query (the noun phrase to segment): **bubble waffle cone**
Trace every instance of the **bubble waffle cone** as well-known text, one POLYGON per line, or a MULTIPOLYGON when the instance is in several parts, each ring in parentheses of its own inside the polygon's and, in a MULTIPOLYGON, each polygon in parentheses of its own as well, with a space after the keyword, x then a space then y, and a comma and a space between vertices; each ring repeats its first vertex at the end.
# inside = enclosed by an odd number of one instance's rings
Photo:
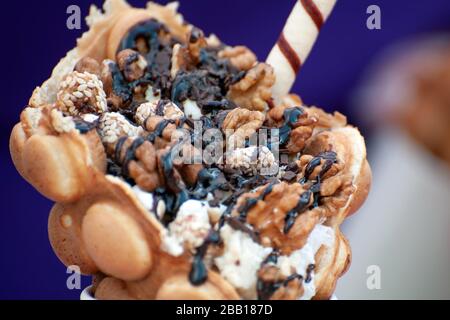
POLYGON ((255 56, 247 47, 227 47, 215 36, 205 37, 201 31, 183 21, 174 3, 165 6, 149 3, 146 9, 134 9, 122 0, 105 1, 104 12, 92 6, 88 20, 90 28, 55 68, 50 79, 36 89, 12 132, 10 142, 11 155, 18 172, 42 194, 55 202, 49 217, 48 227, 50 242, 56 254, 65 265, 78 265, 84 274, 93 276, 95 298, 103 299, 330 299, 337 280, 347 270, 350 260, 350 246, 338 228, 344 219, 360 207, 368 194, 371 179, 364 140, 357 129, 347 124, 345 117, 339 113, 329 114, 318 108, 304 106, 300 98, 292 94, 274 102, 270 93, 276 80, 271 66, 257 61, 255 56), (249 142, 262 130, 278 132, 263 144, 254 145, 249 142), (226 152, 214 161, 201 156, 207 147, 226 152), (216 139, 207 139, 208 130, 214 130, 216 139), (187 133, 188 140, 180 140, 181 132, 187 133), (190 157, 197 159, 201 161, 181 161, 190 157), (197 123, 203 126, 198 134, 197 123))

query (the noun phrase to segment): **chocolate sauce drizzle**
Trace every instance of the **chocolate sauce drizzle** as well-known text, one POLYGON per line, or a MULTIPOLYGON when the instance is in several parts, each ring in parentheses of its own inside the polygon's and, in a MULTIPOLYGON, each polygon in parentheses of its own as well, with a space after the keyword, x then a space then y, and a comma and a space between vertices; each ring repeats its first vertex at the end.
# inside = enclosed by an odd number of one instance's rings
POLYGON ((240 231, 250 236, 250 237, 254 242, 259 244, 260 242, 260 238, 259 233, 250 227, 245 223, 245 220, 243 220, 238 217, 228 217, 226 220, 227 224, 233 229, 239 231, 240 231))
POLYGON ((86 134, 97 127, 98 121, 90 122, 84 121, 84 120, 80 118, 76 118, 73 120, 75 124, 75 128, 82 134, 86 134))
MULTIPOLYGON (((189 99, 196 102, 203 114, 210 114, 212 118, 202 117, 203 131, 210 128, 220 128, 228 111, 237 108, 235 104, 226 98, 230 86, 245 77, 246 73, 235 68, 228 59, 220 59, 217 54, 224 46, 201 48, 198 64, 177 72, 175 79, 170 78, 171 62, 173 45, 182 41, 172 36, 164 25, 153 18, 133 26, 121 41, 118 52, 125 49, 134 49, 144 56, 147 62, 147 66, 143 78, 129 83, 114 62, 109 65, 112 76, 113 93, 122 100, 123 106, 119 111, 132 121, 135 109, 140 102, 134 100, 134 88, 143 85, 150 85, 161 93, 161 100, 156 109, 156 114, 163 117, 164 99, 170 99, 183 110, 183 102, 189 99), (141 48, 145 42, 145 51, 141 48)), ((227 223, 233 228, 249 234, 253 240, 259 242, 259 234, 246 225, 245 221, 248 211, 256 205, 259 200, 264 200, 271 192, 278 180, 258 175, 249 178, 243 177, 237 172, 223 172, 215 167, 207 166, 199 172, 196 185, 189 189, 175 173, 171 148, 160 160, 161 170, 164 176, 165 186, 154 191, 155 203, 163 199, 167 208, 161 221, 166 226, 175 219, 180 206, 189 199, 204 199, 211 192, 215 198, 210 204, 217 205, 221 202, 228 207, 219 222, 219 228, 227 223), (264 184, 268 184, 257 198, 248 199, 238 210, 240 217, 230 217, 231 211, 242 194, 264 184), (231 191, 231 195, 224 199, 226 191, 231 191)), ((146 137, 136 138, 126 150, 122 150, 127 137, 120 138, 116 145, 114 159, 108 159, 108 173, 118 175, 130 180, 128 169, 129 162, 136 159, 136 149, 146 141, 154 142, 170 124, 177 124, 177 129, 185 123, 193 130, 193 126, 189 118, 178 122, 171 120, 163 120, 156 126, 155 130, 146 137)), ((200 285, 207 280, 207 269, 203 261, 209 245, 220 243, 220 231, 211 231, 194 256, 189 278, 193 285, 200 285)), ((295 107, 284 110, 284 123, 280 130, 280 145, 285 145, 300 116, 304 114, 303 108, 295 107)), ((281 282, 269 284, 258 283, 258 297, 267 298, 278 288, 301 276, 293 275, 281 282)), ((203 36, 201 32, 194 29, 191 34, 190 42, 194 43, 203 36)), ((292 224, 298 213, 288 214, 286 225, 292 224)), ((190 130, 192 144, 198 138, 199 133, 190 130)), ((295 209, 302 212, 304 204, 301 196, 301 200, 295 209)), ((136 55, 129 59, 138 59, 136 55)))
POLYGON ((138 50, 137 41, 140 40, 145 41, 147 52, 140 52, 147 59, 147 69, 143 78, 134 83, 134 86, 147 83, 160 90, 164 97, 168 98, 170 94, 171 82, 170 76, 172 52, 173 45, 181 42, 173 36, 169 36, 169 32, 165 25, 154 19, 149 19, 138 24, 129 30, 123 39, 118 49, 118 52, 125 49, 129 49, 138 50))
POLYGON ((258 202, 258 201, 262 201, 272 192, 274 184, 273 182, 268 185, 258 197, 254 198, 250 198, 246 199, 245 203, 238 208, 238 213, 240 214, 240 218, 245 221, 247 215, 249 210, 255 206, 258 202))
POLYGON ((294 224, 296 220, 297 217, 308 209, 308 205, 312 194, 311 190, 308 190, 301 194, 298 202, 296 206, 286 214, 285 219, 285 224, 283 230, 284 233, 287 234, 294 224))
POLYGON ((321 179, 326 172, 330 169, 333 164, 337 162, 337 156, 336 152, 332 151, 326 151, 321 153, 312 159, 308 164, 305 169, 305 173, 304 176, 299 182, 303 184, 308 180, 315 169, 315 168, 321 164, 322 160, 324 160, 324 163, 322 169, 319 174, 317 179, 321 179))
MULTIPOLYGON (((154 131, 147 136, 147 140, 153 143, 154 143, 157 137, 161 137, 163 134, 163 132, 169 124, 175 124, 176 122, 175 120, 165 119, 158 123, 154 131)), ((146 123, 147 121, 148 117, 145 121, 146 123)))
POLYGON ((301 281, 303 278, 302 276, 296 273, 294 273, 286 278, 286 279, 279 281, 274 281, 266 282, 259 278, 258 279, 256 289, 257 287, 257 291, 258 299, 261 300, 269 300, 271 297, 275 292, 276 291, 283 286, 287 286, 290 282, 297 279, 301 281))
POLYGON ((189 279, 192 284, 196 286, 203 284, 207 279, 207 274, 208 272, 203 260, 204 256, 205 256, 209 246, 213 244, 220 244, 220 236, 218 231, 211 230, 207 237, 201 246, 197 248, 196 253, 193 258, 193 261, 189 275, 189 279))
POLYGON ((113 93, 121 99, 124 107, 128 106, 132 101, 133 96, 132 92, 133 88, 133 84, 126 81, 126 80, 116 63, 110 62, 108 65, 112 78, 112 89, 113 93))
POLYGON ((225 191, 229 190, 229 184, 224 175, 218 168, 210 168, 204 168, 199 172, 196 187, 192 190, 191 195, 194 199, 203 199, 207 197, 208 193, 212 193, 217 190, 223 190, 225 191))
POLYGON ((311 282, 312 278, 312 273, 315 269, 315 265, 313 264, 309 264, 306 271, 305 283, 307 283, 311 282))
POLYGON ((315 168, 319 166, 324 159, 324 163, 321 170, 313 183, 308 190, 301 194, 299 201, 294 209, 288 212, 285 218, 284 234, 287 234, 294 224, 297 217, 308 209, 313 209, 320 205, 320 191, 321 181, 326 172, 330 169, 333 164, 337 162, 337 154, 333 151, 327 151, 319 154, 308 163, 305 169, 304 177, 298 183, 304 184, 308 181, 315 168), (309 203, 312 195, 314 201, 310 207, 309 203))
POLYGON ((284 115, 284 122, 283 126, 279 128, 279 144, 282 146, 286 144, 288 142, 290 134, 293 128, 295 128, 295 124, 298 122, 298 118, 304 114, 304 110, 300 107, 294 107, 292 108, 287 108, 284 112, 283 117, 284 115))

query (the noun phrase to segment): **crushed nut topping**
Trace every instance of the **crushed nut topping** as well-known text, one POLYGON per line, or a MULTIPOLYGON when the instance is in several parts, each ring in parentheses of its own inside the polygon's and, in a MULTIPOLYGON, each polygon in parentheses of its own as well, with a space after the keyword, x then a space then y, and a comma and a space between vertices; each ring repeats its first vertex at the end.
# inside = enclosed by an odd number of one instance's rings
POLYGON ((186 45, 175 44, 173 49, 171 75, 172 79, 174 79, 179 71, 182 70, 186 71, 192 69, 199 63, 200 59, 201 49, 207 47, 207 42, 205 39, 202 31, 194 27, 193 29, 188 37, 186 45))
POLYGON ((263 113, 258 111, 253 111, 243 108, 237 108, 230 111, 226 116, 222 124, 222 128, 227 134, 226 130, 231 130, 232 134, 227 138, 229 145, 241 148, 245 146, 246 139, 248 139, 257 132, 257 131, 262 125, 264 121, 265 117, 263 113))
POLYGON ((159 100, 157 101, 149 102, 141 104, 136 110, 135 118, 136 122, 140 125, 145 126, 145 123, 148 118, 154 116, 158 116, 162 117, 167 120, 174 120, 181 119, 184 115, 183 111, 180 110, 180 108, 170 101, 159 100))
POLYGON ((101 66, 96 60, 89 57, 84 57, 78 61, 74 68, 74 71, 76 71, 80 73, 88 72, 88 73, 96 75, 100 78, 101 72, 101 66))
POLYGON ((278 127, 280 130, 280 145, 286 147, 289 153, 295 154, 301 151, 304 147, 307 141, 312 135, 315 127, 318 121, 315 117, 309 115, 305 108, 299 107, 292 107, 278 106, 271 109, 267 114, 267 125, 271 127, 278 127))
POLYGON ((128 121, 122 114, 114 112, 108 112, 103 114, 102 114, 99 120, 99 124, 98 129, 103 142, 105 143, 112 144, 116 143, 119 138, 123 136, 133 137, 138 136, 142 133, 142 128, 135 126, 128 121))
MULTIPOLYGON (((350 196, 354 191, 353 178, 350 174, 343 174, 343 164, 338 161, 334 152, 322 152, 315 156, 305 154, 297 161, 300 181, 306 185, 310 185, 320 180, 320 185, 319 193, 321 197, 321 202, 319 207, 321 216, 328 218, 338 209, 343 207, 347 203, 350 196)), ((328 144, 327 139, 321 143, 328 144)))
POLYGON ((257 175, 255 174, 273 175, 277 173, 278 169, 277 163, 273 154, 266 146, 253 146, 252 147, 236 149, 226 154, 225 161, 225 168, 230 168, 244 175, 257 175))
POLYGON ((272 67, 264 63, 259 63, 249 70, 243 79, 231 86, 228 94, 228 98, 235 102, 238 106, 252 110, 263 111, 268 108, 268 102, 271 98, 271 89, 275 81, 275 78, 272 67))
MULTIPOLYGON (((140 137, 128 137, 124 136, 119 139, 112 148, 108 148, 107 150, 111 158, 120 166, 115 173, 122 175, 125 179, 132 178, 142 191, 152 192, 164 184, 158 170, 158 155, 156 150, 152 143, 146 141, 140 137)), ((159 204, 158 198, 154 203, 159 204)))
POLYGON ((87 113, 102 113, 107 110, 106 95, 103 89, 103 85, 96 75, 86 72, 81 73, 76 71, 73 71, 64 78, 64 79, 60 84, 59 90, 57 94, 57 107, 62 111, 71 115, 77 115, 87 113))
POLYGON ((266 299, 296 299, 302 296, 312 297, 316 291, 308 285, 312 271, 295 269, 303 258, 299 253, 303 248, 315 257, 307 243, 316 226, 332 220, 338 210, 347 204, 354 191, 353 177, 345 172, 345 161, 324 133, 346 125, 346 118, 338 113, 330 115, 315 107, 304 107, 299 96, 287 95, 280 101, 272 100, 271 93, 275 78, 272 66, 258 62, 255 54, 244 46, 228 47, 213 35, 207 38, 196 27, 185 31, 186 39, 173 36, 170 29, 156 19, 148 19, 131 28, 121 41, 115 59, 99 62, 88 57, 82 58, 60 84, 56 104, 40 109, 27 108, 22 114, 24 131, 32 134, 39 126, 52 134, 69 132, 76 129, 81 133, 91 132, 100 136, 107 155, 107 173, 128 182, 145 206, 164 227, 160 246, 172 255, 191 254, 193 261, 189 279, 193 285, 202 285, 208 276, 208 268, 214 269, 233 286, 242 297, 266 299), (268 129, 266 138, 272 138, 272 129, 279 129, 279 142, 263 141, 258 129, 268 129), (202 151, 212 151, 221 155, 210 162, 202 151), (275 253, 280 262, 265 263, 275 253), (209 128, 218 135, 206 139, 209 128), (280 152, 285 160, 275 159, 280 152), (301 258, 290 260, 296 254, 301 258))
POLYGON ((219 50, 218 56, 221 58, 225 58, 230 59, 231 64, 237 68, 241 70, 245 70, 245 71, 249 70, 257 63, 257 59, 255 54, 245 46, 238 46, 234 47, 227 47, 220 51, 219 50))
POLYGON ((146 141, 137 148, 135 154, 136 160, 131 160, 128 165, 128 169, 130 177, 133 178, 137 185, 142 189, 149 192, 153 191, 157 188, 163 184, 159 176, 159 173, 157 169, 157 159, 156 150, 150 142, 146 141))
POLYGON ((281 271, 276 267, 266 263, 258 272, 258 282, 257 286, 259 299, 264 300, 270 299, 273 300, 296 300, 303 295, 304 290, 302 281, 302 277, 294 273, 292 275, 288 276, 283 275, 281 271))
POLYGON ((234 215, 246 218, 248 223, 252 225, 259 234, 264 244, 280 250, 284 254, 288 254, 300 248, 305 244, 307 237, 314 227, 319 221, 320 215, 318 210, 308 210, 314 201, 313 193, 299 183, 289 184, 285 182, 274 184, 269 184, 260 188, 254 192, 246 193, 239 198, 233 212, 234 215), (294 218, 290 220, 290 215, 294 218))
POLYGON ((137 80, 143 76, 145 72, 147 66, 147 62, 144 57, 137 52, 133 50, 129 49, 121 50, 117 55, 117 61, 119 68, 122 72, 124 76, 127 81, 133 81, 137 80))

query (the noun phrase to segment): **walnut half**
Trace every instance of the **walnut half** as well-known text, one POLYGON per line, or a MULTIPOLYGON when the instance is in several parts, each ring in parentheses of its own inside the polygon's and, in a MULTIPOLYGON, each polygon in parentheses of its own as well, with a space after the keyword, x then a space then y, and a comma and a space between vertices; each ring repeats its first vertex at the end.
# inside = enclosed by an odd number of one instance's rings
POLYGON ((238 200, 236 205, 233 210, 233 215, 238 215, 246 218, 247 222, 251 224, 260 235, 263 244, 280 250, 281 254, 289 254, 294 251, 301 248, 306 242, 308 236, 314 227, 319 222, 320 216, 320 210, 309 210, 310 206, 314 201, 312 192, 309 192, 306 187, 298 183, 289 184, 285 182, 270 184, 260 188, 256 191, 243 194, 238 200), (291 226, 286 230, 289 213, 299 213, 291 226))
POLYGON ((258 132, 257 131, 262 125, 264 121, 265 117, 263 113, 258 111, 253 111, 243 108, 236 108, 229 112, 225 118, 222 124, 222 129, 227 135, 228 144, 233 147, 240 148, 245 147, 245 140, 249 138, 254 134, 258 132))
POLYGON ((251 110, 263 111, 268 109, 268 102, 270 101, 272 93, 271 89, 275 82, 275 76, 272 67, 264 63, 258 63, 247 72, 244 78, 230 87, 228 94, 228 98, 233 101, 239 106, 251 110))

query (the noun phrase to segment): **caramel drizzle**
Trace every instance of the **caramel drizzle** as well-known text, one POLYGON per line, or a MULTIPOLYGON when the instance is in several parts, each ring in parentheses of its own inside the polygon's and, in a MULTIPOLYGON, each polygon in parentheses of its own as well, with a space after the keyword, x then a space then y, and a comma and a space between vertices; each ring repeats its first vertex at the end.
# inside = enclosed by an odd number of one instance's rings
POLYGON ((300 0, 300 2, 305 10, 313 21, 317 27, 318 30, 320 30, 324 22, 324 19, 322 14, 316 5, 313 0, 300 0))

